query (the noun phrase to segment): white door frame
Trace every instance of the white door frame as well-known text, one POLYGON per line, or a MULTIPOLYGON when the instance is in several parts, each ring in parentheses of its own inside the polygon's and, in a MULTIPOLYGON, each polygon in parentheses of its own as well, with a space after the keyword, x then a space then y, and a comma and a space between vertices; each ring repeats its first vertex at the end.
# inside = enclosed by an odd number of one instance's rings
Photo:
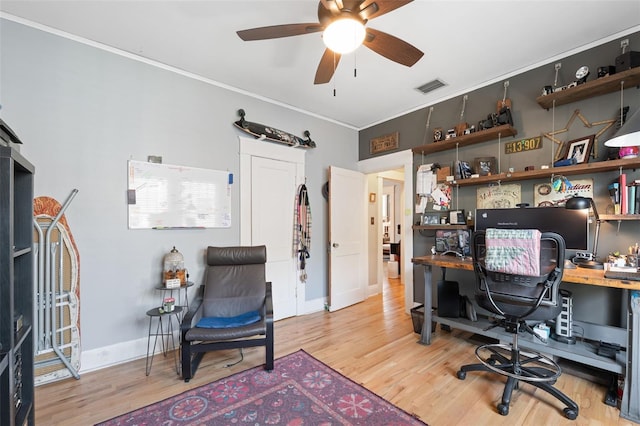
MULTIPOLYGON (((296 187, 304 183, 305 169, 305 151, 287 146, 239 136, 240 169, 239 173, 240 189, 240 245, 251 245, 252 226, 251 215, 251 160, 253 156, 288 162, 296 163, 296 187)), ((297 315, 303 314, 306 300, 305 287, 299 278, 299 274, 296 273, 296 309, 297 315)), ((293 240, 292 243, 292 258, 293 256, 293 240)))
MULTIPOLYGON (((375 173, 404 167, 404 189, 405 193, 401 227, 402 225, 401 242, 401 273, 400 277, 404 284, 405 290, 405 311, 409 313, 414 304, 413 284, 413 265, 411 261, 413 254, 413 231, 412 227, 413 223, 414 199, 413 195, 414 191, 413 184, 413 152, 410 150, 403 151, 364 160, 358 162, 358 171, 367 174, 375 173)), ((362 220, 369 220, 366 217, 362 220)))

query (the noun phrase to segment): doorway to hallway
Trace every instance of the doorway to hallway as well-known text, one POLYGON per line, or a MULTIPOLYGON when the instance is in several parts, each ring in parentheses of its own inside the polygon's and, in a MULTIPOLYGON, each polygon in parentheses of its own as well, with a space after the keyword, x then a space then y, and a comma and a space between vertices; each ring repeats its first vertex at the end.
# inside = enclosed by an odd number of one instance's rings
POLYGON ((369 179, 369 208, 365 219, 369 226, 369 255, 369 284, 368 295, 383 292, 384 268, 382 257, 382 233, 380 228, 382 211, 378 204, 383 192, 383 176, 379 180, 376 174, 385 173, 391 170, 396 170, 395 179, 402 182, 402 189, 399 193, 396 211, 394 235, 400 243, 399 270, 399 279, 404 289, 404 304, 405 312, 409 313, 413 305, 413 267, 411 260, 413 253, 413 232, 412 228, 413 216, 413 154, 411 150, 407 150, 360 161, 358 165, 359 171, 368 175, 369 179), (378 182, 372 185, 372 181, 378 182), (398 233, 398 225, 401 225, 398 233))

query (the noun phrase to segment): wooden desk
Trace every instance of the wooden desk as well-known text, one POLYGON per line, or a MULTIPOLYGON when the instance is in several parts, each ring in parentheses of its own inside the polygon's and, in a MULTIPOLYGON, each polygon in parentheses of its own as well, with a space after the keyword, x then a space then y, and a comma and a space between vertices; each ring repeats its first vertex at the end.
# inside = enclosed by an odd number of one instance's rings
MULTIPOLYGON (((640 362, 638 349, 640 342, 640 324, 638 319, 640 312, 640 282, 604 278, 604 270, 594 270, 582 268, 564 269, 562 282, 625 289, 629 290, 627 331, 627 350, 625 355, 620 355, 615 361, 599 356, 580 345, 557 344, 553 341, 547 345, 536 343, 533 339, 529 340, 521 339, 521 346, 526 347, 624 375, 625 379, 625 389, 620 413, 621 417, 640 423, 640 380, 637 366, 640 362)), ((426 345, 431 344, 431 325, 433 317, 431 308, 433 304, 432 297, 432 267, 437 267, 473 271, 473 260, 467 257, 463 259, 451 256, 435 255, 429 255, 412 258, 413 264, 424 266, 424 307, 424 320, 419 343, 426 345)), ((501 333, 493 330, 489 331, 478 324, 464 319, 447 319, 435 317, 437 320, 450 326, 496 338, 504 338, 501 333)))

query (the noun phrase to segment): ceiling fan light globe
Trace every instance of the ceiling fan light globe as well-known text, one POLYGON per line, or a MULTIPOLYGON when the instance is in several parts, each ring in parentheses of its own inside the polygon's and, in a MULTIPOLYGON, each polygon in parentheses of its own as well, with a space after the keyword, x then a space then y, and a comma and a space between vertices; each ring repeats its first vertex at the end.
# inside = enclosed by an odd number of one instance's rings
POLYGON ((363 43, 366 33, 364 25, 356 19, 350 18, 341 18, 336 20, 326 27, 323 33, 323 40, 328 49, 340 54, 345 54, 353 51, 363 43))

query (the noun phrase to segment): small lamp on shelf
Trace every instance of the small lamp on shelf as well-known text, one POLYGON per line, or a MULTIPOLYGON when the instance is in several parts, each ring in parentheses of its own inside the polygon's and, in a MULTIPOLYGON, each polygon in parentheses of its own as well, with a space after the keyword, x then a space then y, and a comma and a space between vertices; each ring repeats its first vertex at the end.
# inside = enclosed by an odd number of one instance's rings
POLYGON ((619 148, 619 158, 634 158, 640 156, 640 109, 631 116, 618 131, 613 138, 606 141, 604 145, 608 147, 615 147, 619 148))
POLYGON ((594 216, 596 223, 593 247, 592 252, 576 254, 572 261, 576 266, 591 269, 603 269, 604 267, 602 263, 597 261, 597 249, 601 222, 594 200, 588 197, 575 196, 567 200, 565 206, 566 209, 575 210, 587 210, 587 215, 589 207, 593 209, 594 216))

